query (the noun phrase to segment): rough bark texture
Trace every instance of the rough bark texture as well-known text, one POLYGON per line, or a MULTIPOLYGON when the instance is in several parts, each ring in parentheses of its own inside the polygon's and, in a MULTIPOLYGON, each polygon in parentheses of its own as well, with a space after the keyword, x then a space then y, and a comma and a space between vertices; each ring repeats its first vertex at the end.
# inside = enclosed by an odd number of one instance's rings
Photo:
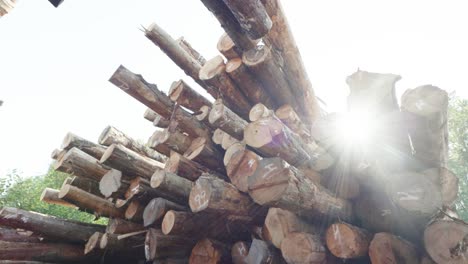
POLYGON ((76 176, 89 179, 98 182, 100 181, 104 174, 108 172, 109 168, 99 163, 97 159, 91 156, 77 148, 71 148, 62 158, 62 159, 54 163, 54 169, 63 172, 76 176))
POLYGON ((208 126, 199 121, 196 117, 179 107, 176 107, 173 114, 171 119, 171 123, 175 122, 175 126, 183 132, 187 133, 191 138, 202 137, 211 138, 211 132, 208 126))
POLYGON ((227 62, 226 67, 226 72, 231 78, 239 89, 244 93, 250 102, 254 104, 258 103, 262 103, 271 108, 276 108, 274 101, 266 91, 262 84, 256 78, 247 68, 243 63, 241 58, 232 58, 227 62))
POLYGON ((106 233, 113 234, 124 234, 139 231, 144 230, 144 227, 142 225, 124 220, 119 218, 110 218, 106 229, 106 233))
MULTIPOLYGON (((102 196, 99 190, 99 183, 88 179, 75 176, 74 176, 66 183, 70 185, 78 188, 89 193, 100 197, 102 196)), ((62 186, 65 185, 64 183, 62 186)))
POLYGON ((203 239, 196 243, 195 247, 192 249, 189 261, 190 264, 218 264, 231 263, 230 246, 221 242, 211 239, 203 239))
POLYGON ((275 115, 287 126, 294 132, 304 138, 310 138, 311 136, 309 129, 301 120, 299 116, 295 111, 291 105, 283 105, 275 111, 275 115))
POLYGON ((252 264, 281 264, 286 263, 282 257, 281 252, 270 244, 264 241, 257 239, 253 239, 247 257, 246 256, 247 263, 252 264))
POLYGON ((98 141, 100 145, 109 146, 115 144, 119 144, 138 153, 163 163, 166 159, 160 154, 134 139, 128 136, 114 127, 108 125, 101 134, 98 141))
POLYGON ((184 154, 184 157, 191 160, 203 165, 210 169, 215 171, 223 175, 225 174, 225 168, 222 160, 223 154, 211 141, 204 137, 200 137, 193 140, 191 145, 184 154))
POLYGON ((65 155, 67 151, 62 149, 54 149, 52 153, 51 154, 51 158, 55 160, 59 160, 65 155))
POLYGON ((301 215, 318 219, 334 219, 353 220, 353 215, 351 202, 332 196, 330 192, 323 187, 314 183, 303 175, 300 171, 286 163, 285 161, 279 158, 267 158, 260 161, 256 171, 253 175, 249 177, 249 193, 255 202, 261 205, 278 207, 292 212, 301 215))
POLYGON ((60 239, 61 241, 65 241, 79 243, 85 243, 94 232, 104 232, 104 226, 82 223, 41 214, 34 212, 8 207, 4 207, 0 211, 0 225, 16 228, 22 228, 48 237, 60 239))
POLYGON ((76 208, 76 206, 58 197, 60 191, 55 189, 49 188, 45 188, 41 195, 40 200, 49 204, 52 204, 64 206, 74 208, 76 208))
POLYGON ((61 262, 59 263, 92 261, 94 258, 85 256, 83 246, 66 244, 52 243, 38 243, 16 242, 10 242, 0 241, 0 259, 15 260, 40 261, 61 262))
POLYGON ((369 250, 369 254, 372 264, 400 264, 404 264, 419 263, 419 256, 416 247, 409 242, 396 236, 392 235, 388 233, 376 233, 370 244, 369 250))
POLYGON ((164 165, 157 161, 141 155, 121 145, 113 144, 107 149, 105 154, 101 157, 100 163, 107 165, 115 169, 119 170, 126 175, 138 176, 143 177, 149 179, 155 171, 164 167, 164 165))
POLYGON ((185 82, 182 80, 176 81, 178 82, 173 82, 170 88, 168 93, 169 97, 172 101, 177 103, 193 111, 194 112, 198 111, 200 107, 205 106, 211 106, 211 102, 192 88, 185 82))
POLYGON ((143 117, 147 120, 151 122, 155 121, 154 120, 159 114, 152 110, 153 109, 147 108, 144 113, 143 117))
POLYGON ((158 151, 165 154, 167 156, 169 156, 171 151, 175 151, 175 152, 183 154, 188 149, 192 142, 192 139, 188 136, 176 130, 170 131, 167 127, 166 129, 155 131, 151 137, 148 141, 148 145, 158 151))
POLYGON ((174 173, 189 180, 194 181, 198 179, 203 173, 208 173, 213 174, 214 172, 196 162, 189 159, 183 156, 178 153, 173 151, 170 155, 170 157, 166 163, 164 170, 171 173, 174 173))
POLYGON ((145 247, 145 256, 148 261, 153 260, 157 258, 172 257, 184 257, 189 255, 192 249, 195 244, 194 240, 186 237, 165 235, 161 231, 161 230, 150 228, 146 234, 145 247))
POLYGON ((143 222, 145 227, 156 226, 160 225, 162 221, 164 216, 167 212, 171 210, 178 211, 186 211, 190 209, 185 206, 172 202, 163 198, 154 198, 147 204, 144 210, 143 217, 143 222))
POLYGON ((93 253, 97 253, 100 251, 99 244, 101 239, 103 235, 103 233, 97 232, 95 232, 89 239, 85 245, 84 254, 87 255, 93 253))
POLYGON ((372 237, 371 233, 363 229, 343 222, 338 222, 340 223, 335 223, 329 226, 326 232, 325 238, 327 246, 331 253, 337 257, 346 259, 363 257, 367 255, 372 237))
MULTIPOLYGON (((154 198, 159 197, 165 198, 175 202, 186 204, 188 200, 190 189, 186 184, 191 185, 191 182, 187 180, 176 175, 171 175, 166 178, 164 173, 161 178, 158 175, 153 183, 154 189, 151 185, 151 182, 145 179, 141 178, 137 178, 132 181, 126 195, 127 200, 132 197, 137 199, 141 202, 145 204, 154 198), (179 187, 182 189, 177 189, 179 187)), ((163 172, 162 170, 158 170, 163 172)))
POLYGON ((272 22, 263 5, 260 0, 244 1, 233 1, 223 0, 234 16, 237 20, 244 32, 246 32, 251 39, 259 39, 263 37, 270 30, 272 26, 272 22))
POLYGON ((232 40, 227 33, 223 33, 223 34, 218 41, 217 46, 218 51, 226 58, 229 60, 241 57, 239 54, 242 54, 242 51, 237 48, 232 40))
POLYGON ((231 110, 243 117, 246 117, 251 106, 251 104, 249 101, 241 91, 234 83, 230 78, 225 71, 226 67, 223 58, 220 56, 216 56, 208 61, 203 67, 200 71, 200 79, 213 86, 218 88, 220 94, 217 98, 222 98, 231 110))
POLYGON ((284 239, 281 245, 281 251, 284 258, 288 264, 300 264, 305 263, 316 264, 320 264, 324 262, 326 258, 326 254, 325 247, 320 237, 320 236, 312 234, 295 232, 296 233, 289 233, 284 239))
POLYGON ((197 51, 193 48, 191 44, 183 37, 181 37, 176 40, 176 41, 179 45, 186 52, 193 58, 202 66, 206 63, 206 59, 197 51))
POLYGON ((247 122, 242 118, 232 111, 225 105, 223 100, 218 99, 214 103, 209 116, 209 122, 215 127, 219 128, 230 135, 239 140, 243 140, 243 132, 246 126, 247 126, 247 122))
POLYGON ((61 148, 68 151, 69 150, 73 148, 76 148, 84 152, 97 159, 100 159, 106 149, 106 147, 97 144, 80 137, 72 133, 67 133, 65 137, 62 142, 61 148))
POLYGON ((193 183, 193 182, 176 174, 162 170, 158 170, 152 176, 150 184, 152 188, 162 193, 166 193, 167 197, 172 197, 171 200, 184 203, 187 203, 193 183))

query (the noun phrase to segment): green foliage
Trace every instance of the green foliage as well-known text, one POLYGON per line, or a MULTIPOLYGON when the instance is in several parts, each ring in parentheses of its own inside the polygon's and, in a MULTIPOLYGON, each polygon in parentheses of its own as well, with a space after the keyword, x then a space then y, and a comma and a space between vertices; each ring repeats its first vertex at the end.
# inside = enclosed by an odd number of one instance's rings
POLYGON ((63 182, 69 175, 64 173, 58 172, 50 168, 46 175, 26 178, 22 178, 16 171, 11 172, 4 178, 0 178, 0 206, 6 206, 20 208, 26 210, 34 211, 67 219, 70 219, 85 222, 92 222, 100 224, 106 224, 107 220, 103 217, 97 221, 93 221, 95 217, 92 215, 73 208, 49 204, 39 200, 43 190, 47 187, 56 189, 60 189, 63 182))
POLYGON ((448 166, 459 178, 459 198, 456 206, 459 213, 463 220, 468 220, 468 100, 457 97, 452 97, 449 106, 449 121, 448 125, 449 129, 449 157, 448 166))

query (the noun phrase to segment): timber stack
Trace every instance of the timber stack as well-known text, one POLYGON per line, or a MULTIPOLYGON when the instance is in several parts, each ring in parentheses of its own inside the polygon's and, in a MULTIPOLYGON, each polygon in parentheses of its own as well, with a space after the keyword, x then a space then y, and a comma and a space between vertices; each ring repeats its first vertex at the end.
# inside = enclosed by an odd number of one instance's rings
POLYGON ((41 198, 44 202, 76 208, 110 220, 107 227, 74 222, 12 208, 3 208, 0 212, 0 259, 68 263, 244 263, 253 264, 268 263, 311 264, 326 263, 420 263, 457 264, 468 263, 468 225, 458 218, 454 208, 459 180, 447 167, 447 92, 429 84, 407 90, 397 104, 394 84, 400 79, 399 75, 374 73, 359 70, 346 79, 350 89, 347 113, 325 113, 316 97, 279 0, 230 1, 200 0, 226 30, 216 45, 221 55, 206 60, 185 38, 175 39, 155 23, 144 29, 145 36, 158 47, 196 83, 197 87, 182 79, 174 82, 166 94, 159 87, 123 66, 119 66, 108 81, 149 108, 143 116, 157 128, 145 145, 112 126, 105 128, 96 143, 73 134, 67 134, 61 147, 52 153, 54 169, 71 174, 60 190, 46 189, 41 198), (198 93, 200 87, 213 98, 207 98, 198 93))

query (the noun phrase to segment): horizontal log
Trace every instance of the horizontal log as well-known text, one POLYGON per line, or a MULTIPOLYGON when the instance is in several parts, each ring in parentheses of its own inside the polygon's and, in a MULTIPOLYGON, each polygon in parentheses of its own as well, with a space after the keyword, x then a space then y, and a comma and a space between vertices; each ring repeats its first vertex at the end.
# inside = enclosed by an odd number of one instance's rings
POLYGON ((255 202, 261 205, 278 207, 306 217, 310 217, 322 220, 342 219, 352 220, 354 216, 351 203, 347 201, 333 196, 328 190, 305 177, 303 173, 291 166, 283 160, 279 158, 265 158, 260 161, 254 175, 250 176, 248 181, 249 185, 249 194, 255 202))
MULTIPOLYGON (((193 186, 193 182, 176 174, 162 170, 157 170, 153 175, 150 183, 151 187, 159 192, 164 193, 167 198, 173 201, 182 203, 183 204, 187 204, 192 186, 193 186)), ((163 197, 162 193, 160 197, 163 197)))
POLYGON ((81 209, 87 212, 90 212, 100 216, 109 217, 123 217, 124 215, 123 210, 117 209, 113 203, 105 199, 89 193, 78 188, 70 185, 66 185, 61 188, 59 195, 59 198, 74 204, 81 209))
POLYGON ((89 179, 94 181, 99 182, 104 174, 106 174, 109 169, 110 168, 99 163, 97 159, 86 153, 77 148, 72 148, 63 156, 61 160, 55 162, 53 166, 55 170, 67 173, 76 176, 89 179))
POLYGON ((242 51, 237 48, 232 40, 227 33, 223 33, 219 40, 218 39, 217 47, 218 51, 227 59, 229 60, 241 57, 242 51))
POLYGON ((190 253, 192 248, 195 244, 194 240, 186 237, 165 235, 161 232, 161 230, 150 228, 146 234, 145 247, 145 252, 146 260, 149 261, 153 260, 157 258, 172 257, 181 257, 188 256, 190 253))
POLYGON ((173 198, 173 195, 167 193, 156 189, 152 188, 150 184, 150 180, 144 178, 138 177, 131 181, 128 189, 125 195, 125 199, 137 200, 143 204, 147 203, 154 198, 160 197, 169 198, 167 197, 173 198))
POLYGON ((209 123, 208 117, 211 110, 211 106, 207 106, 205 105, 201 107, 194 113, 196 119, 198 120, 208 127, 212 130, 216 129, 209 123))
POLYGON ((109 219, 108 224, 106 228, 106 233, 113 234, 124 234, 144 230, 144 229, 143 225, 128 221, 118 218, 113 218, 109 219))
POLYGON ((145 206, 138 200, 136 199, 132 199, 126 208, 125 213, 125 219, 126 219, 133 222, 141 224, 143 220, 143 214, 145 206))
POLYGON ((174 104, 166 95, 158 89, 157 85, 149 83, 140 75, 132 72, 126 68, 121 64, 118 69, 114 72, 109 81, 122 90, 134 98, 165 118, 168 119, 170 118, 174 104))
POLYGON ((152 110, 153 109, 147 108, 144 113, 143 117, 147 120, 151 122, 153 122, 158 115, 159 117, 159 114, 152 110))
POLYGON ((109 197, 116 198, 124 198, 126 192, 129 186, 129 177, 124 175, 119 170, 111 169, 102 177, 99 183, 99 188, 100 192, 104 197, 109 198, 109 197))
POLYGON ((202 66, 206 63, 206 59, 196 50, 192 47, 192 45, 183 37, 181 37, 176 40, 176 41, 182 49, 186 52, 193 58, 202 66))
POLYGON ((243 132, 246 126, 247 126, 247 122, 242 118, 235 113, 225 105, 223 100, 219 99, 214 102, 214 103, 209 116, 209 121, 213 126, 222 130, 235 138, 239 140, 243 140, 243 132))
POLYGON ((226 150, 232 145, 236 143, 239 143, 240 141, 230 135, 226 133, 224 133, 222 138, 221 145, 222 149, 226 150))
POLYGON ((180 81, 173 82, 168 92, 169 98, 173 101, 194 112, 198 111, 200 107, 205 106, 211 106, 211 102, 192 88, 185 82, 182 80, 178 80, 180 81))
POLYGON ((55 160, 59 160, 64 156, 67 151, 62 149, 54 149, 52 153, 51 154, 51 158, 55 160))
POLYGON ((331 252, 335 256, 346 259, 357 258, 367 256, 369 248, 370 243, 372 239, 372 235, 367 230, 342 222, 338 222, 340 223, 335 223, 329 226, 327 229, 325 237, 327 247, 331 252))
POLYGON ((167 156, 171 155, 170 154, 171 150, 183 154, 188 149, 192 142, 192 139, 188 135, 184 134, 179 131, 175 130, 171 131, 167 128, 166 129, 155 131, 148 141, 148 145, 152 148, 159 151, 167 156))
POLYGON ((40 236, 30 231, 23 231, 20 229, 8 228, 4 227, 0 227, 0 241, 13 242, 25 242, 32 243, 47 242, 48 239, 40 236))
POLYGON ((176 152, 172 151, 168 160, 165 165, 164 170, 168 172, 176 174, 191 181, 197 180, 201 175, 205 173, 209 173, 214 174, 214 172, 198 163, 187 158, 183 156, 176 152))
POLYGON ((284 105, 280 107, 275 111, 275 115, 287 126, 294 132, 304 138, 304 139, 311 138, 310 128, 307 127, 302 121, 299 116, 291 105, 284 105))
POLYGON ((224 161, 226 168, 227 174, 232 184, 236 186, 238 190, 244 192, 248 192, 248 178, 253 175, 257 167, 261 157, 252 151, 246 148, 245 144, 239 143, 235 143, 226 150, 224 161))
POLYGON ((56 243, 38 243, 16 242, 10 242, 0 241, 0 259, 15 260, 40 261, 65 263, 72 262, 82 262, 96 260, 96 257, 86 257, 82 246, 56 243))
POLYGON ((100 251, 99 244, 101 239, 103 235, 103 233, 97 232, 95 232, 88 240, 86 244, 85 243, 84 253, 85 255, 103 253, 101 252, 100 251))
POLYGON ((75 205, 68 202, 58 197, 60 191, 55 189, 49 188, 45 188, 40 197, 40 201, 42 201, 46 203, 51 204, 59 205, 73 208, 77 208, 75 205))
POLYGON ((266 35, 272 26, 272 22, 263 5, 260 0, 256 0, 243 2, 232 1, 224 0, 224 2, 231 11, 234 16, 237 20, 244 32, 246 32, 251 39, 259 39, 266 35))
POLYGON ((372 264, 397 263, 407 264, 414 263, 419 263, 419 256, 416 247, 409 242, 403 239, 388 233, 376 233, 370 244, 369 250, 369 254, 372 264))
POLYGON ((154 198, 147 204, 144 210, 143 215, 143 222, 145 227, 153 226, 157 226, 161 224, 166 213, 171 210, 178 211, 187 211, 190 209, 187 207, 162 198, 154 198))
MULTIPOLYGON (((95 181, 89 180, 90 179, 74 176, 66 183, 70 185, 97 196, 101 197, 102 195, 100 192, 99 187, 99 183, 95 181)), ((61 185, 65 185, 65 183, 61 185)))
POLYGON ((68 220, 33 212, 10 207, 3 207, 0 211, 0 225, 16 228, 22 228, 47 237, 56 238, 64 242, 85 243, 94 232, 104 232, 104 226, 84 223, 68 220))
POLYGON ((192 141, 191 145, 183 155, 188 159, 194 161, 202 165, 223 175, 225 175, 225 168, 222 160, 223 154, 211 141, 206 138, 202 137, 198 137, 192 141))
POLYGON ((262 240, 257 239, 253 239, 246 258, 247 263, 258 264, 268 263, 269 264, 284 264, 286 263, 281 256, 281 252, 270 244, 262 240))
POLYGON ((191 138, 202 137, 211 138, 211 131, 209 127, 202 122, 199 121, 196 117, 179 107, 176 107, 173 114, 171 119, 171 123, 177 124, 173 127, 176 127, 190 136, 191 138))
POLYGON ((115 169, 119 170, 126 175, 137 176, 143 177, 149 179, 156 170, 165 167, 162 163, 137 153, 121 145, 116 144, 110 145, 101 159, 99 163, 107 165, 115 169))
POLYGON ((284 239, 281 245, 281 251, 283 256, 287 263, 294 264, 306 263, 315 264, 319 264, 323 263, 326 259, 326 252, 325 247, 319 235, 299 232, 295 232, 287 235, 284 239))
POLYGON ((144 243, 146 235, 146 231, 141 231, 143 232, 138 232, 134 233, 129 236, 119 240, 119 235, 105 233, 100 240, 99 247, 104 250, 108 251, 112 254, 113 253, 117 255, 122 255, 126 256, 131 255, 138 258, 143 257, 144 253, 144 243))
POLYGON ((191 77, 203 88, 215 98, 217 98, 217 91, 211 87, 200 80, 199 75, 201 64, 196 60, 179 45, 171 36, 155 23, 152 23, 145 31, 145 36, 150 40, 157 46, 178 66, 185 72, 185 74, 191 77))
POLYGON ((80 137, 70 132, 66 134, 66 135, 62 142, 61 148, 68 151, 69 150, 73 148, 76 148, 84 152, 97 159, 100 159, 104 152, 105 152, 106 148, 105 146, 102 146, 80 137))
POLYGON ((459 182, 459 178, 451 171, 443 167, 438 168, 432 168, 419 172, 431 178, 438 186, 440 183, 440 192, 442 197, 442 201, 445 206, 452 206, 455 201, 457 200, 458 196, 459 182))
POLYGON ((119 144, 125 147, 145 156, 153 159, 160 162, 164 162, 165 158, 160 154, 134 139, 125 134, 114 127, 108 125, 101 134, 98 141, 100 145, 109 146, 115 144, 119 144))
POLYGON ((231 258, 230 251, 231 245, 223 243, 213 239, 209 239, 205 238, 197 242, 193 248, 190 255, 189 264, 212 264, 231 263, 231 258))

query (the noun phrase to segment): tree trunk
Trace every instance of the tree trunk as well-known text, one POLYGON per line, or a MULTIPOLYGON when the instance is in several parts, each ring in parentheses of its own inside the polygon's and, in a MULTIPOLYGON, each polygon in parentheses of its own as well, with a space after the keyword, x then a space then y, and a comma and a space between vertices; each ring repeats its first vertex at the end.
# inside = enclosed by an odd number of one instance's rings
POLYGON ((262 85, 251 72, 250 72, 242 61, 242 59, 237 57, 229 59, 226 65, 226 71, 236 85, 246 96, 253 104, 262 103, 271 108, 276 108, 274 101, 266 91, 262 85))
POLYGON ((239 143, 235 143, 229 147, 226 151, 225 156, 225 160, 227 174, 230 179, 231 183, 236 186, 239 191, 244 192, 248 192, 248 178, 253 175, 257 167, 261 157, 252 151, 248 150, 245 146, 245 144, 239 143))
POLYGON ((46 202, 44 203, 59 205, 73 208, 77 208, 76 207, 75 205, 63 200, 58 197, 60 191, 55 189, 47 188, 45 188, 41 195, 40 200, 41 201, 46 202))
POLYGON ((214 126, 222 130, 237 139, 242 141, 244 134, 244 130, 247 125, 247 122, 235 113, 225 105, 223 100, 219 99, 214 103, 211 111, 209 117, 209 122, 214 126))
POLYGON ((254 122, 262 118, 265 118, 274 116, 274 111, 269 109, 267 106, 262 103, 258 103, 252 107, 249 113, 249 120, 252 122, 254 122))
POLYGON ((113 234, 124 234, 138 231, 145 230, 144 229, 143 225, 142 225, 124 220, 119 218, 113 218, 109 219, 108 224, 106 229, 106 233, 113 234))
POLYGON ((340 258, 346 259, 357 258, 367 256, 369 248, 370 243, 372 239, 372 235, 366 230, 343 222, 339 222, 333 224, 329 226, 326 232, 325 238, 327 247, 331 252, 334 255, 340 258))
POLYGON ((66 184, 68 184, 78 188, 91 194, 101 197, 102 195, 100 192, 99 187, 99 183, 88 179, 75 176, 66 184))
POLYGON ((218 98, 222 98, 231 110, 237 114, 243 117, 247 117, 248 111, 251 107, 251 104, 245 96, 234 83, 230 78, 225 71, 226 67, 223 58, 220 56, 216 56, 205 64, 200 71, 200 79, 219 89, 220 94, 218 98))
POLYGON ((125 211, 125 219, 138 223, 142 223, 143 219, 143 214, 145 206, 140 203, 140 201, 136 200, 132 200, 128 205, 128 206, 125 211))
POLYGON ((298 103, 298 109, 303 110, 298 112, 303 118, 301 120, 310 125, 320 116, 321 110, 314 92, 298 48, 279 0, 261 0, 264 6, 273 23, 272 27, 267 35, 263 39, 268 46, 271 47, 277 62, 280 62, 281 70, 284 74, 298 103))
POLYGON ((181 198, 166 190, 162 189, 156 189, 151 187, 150 181, 140 177, 139 177, 132 180, 128 189, 125 195, 126 199, 136 199, 143 204, 147 204, 151 200, 156 197, 160 197, 178 202, 179 201, 183 201, 187 202, 186 199, 181 198))
POLYGON ((140 154, 153 159, 160 162, 164 162, 165 160, 160 154, 141 143, 131 138, 122 132, 111 126, 107 126, 101 134, 98 141, 100 145, 109 146, 115 144, 119 144, 123 146, 140 154))
POLYGON ((173 82, 170 88, 168 93, 169 97, 172 101, 177 103, 182 106, 195 112, 199 110, 203 106, 211 106, 211 102, 192 88, 188 84, 182 80, 176 81, 178 82, 173 82))
POLYGON ((183 37, 181 37, 176 40, 176 41, 182 49, 186 52, 202 66, 206 63, 206 59, 197 51, 193 48, 191 44, 183 37))
POLYGON ((276 248, 281 248, 281 244, 284 239, 289 233, 298 232, 302 232, 314 234, 319 234, 320 230, 316 227, 312 225, 301 219, 294 214, 286 210, 281 209, 272 207, 270 208, 266 217, 263 228, 268 235, 268 241, 272 243, 276 248))
POLYGON ((208 85, 205 84, 199 77, 199 72, 201 68, 201 64, 196 60, 179 45, 172 37, 156 24, 152 23, 145 31, 146 37, 150 40, 156 45, 178 66, 185 72, 185 74, 191 77, 203 88, 215 98, 217 98, 217 91, 208 85))
POLYGON ((303 175, 300 171, 288 164, 280 158, 267 158, 260 161, 254 175, 249 177, 249 193, 255 202, 261 205, 279 207, 300 215, 317 219, 326 219, 330 220, 334 219, 353 220, 352 205, 348 201, 334 197, 323 187, 314 183, 303 175))
POLYGON ((424 232, 424 245, 426 250, 432 259, 437 263, 461 264, 466 262, 468 258, 468 223, 461 220, 451 213, 446 211, 440 213, 427 226, 424 232))
POLYGON ((247 33, 250 38, 255 40, 263 37, 268 33, 272 26, 272 22, 263 5, 259 0, 247 1, 241 2, 224 0, 224 2, 228 8, 229 8, 243 30, 243 31, 247 33))
POLYGON ((211 111, 211 106, 207 106, 205 105, 201 107, 196 111, 195 116, 196 119, 201 122, 212 130, 216 129, 215 128, 211 123, 210 125, 208 118, 211 111))
POLYGON ((275 115, 287 126, 294 132, 302 137, 302 138, 310 140, 311 136, 310 130, 301 120, 299 116, 295 111, 291 105, 283 105, 275 111, 275 115))
MULTIPOLYGON (((419 258, 416 247, 409 242, 391 234, 387 233, 376 233, 370 244, 369 250, 369 254, 372 264, 404 264, 419 263, 419 258)), ((440 262, 443 263, 450 263, 448 262, 440 262)))
POLYGON ((158 89, 157 85, 149 83, 140 75, 132 72, 123 66, 121 65, 114 73, 109 80, 112 83, 128 94, 148 107, 165 118, 169 119, 171 115, 174 104, 165 94, 158 89))
POLYGON ((184 204, 188 201, 193 184, 193 182, 187 179, 181 177, 176 174, 162 170, 157 170, 153 175, 150 183, 151 187, 159 192, 164 193, 170 200, 184 204))
POLYGON ((226 263, 227 264, 232 263, 231 260, 230 250, 231 246, 215 240, 211 239, 204 239, 199 241, 198 241, 193 249, 192 249, 189 261, 189 264, 222 264, 226 263))
POLYGON ((253 239, 247 257, 246 256, 247 263, 252 264, 281 264, 285 263, 281 255, 280 251, 271 245, 270 245, 264 241, 257 239, 253 239))
POLYGON ((164 235, 161 230, 150 228, 146 234, 145 247, 145 256, 148 261, 153 260, 157 258, 170 257, 181 257, 188 256, 190 253, 192 248, 195 244, 195 240, 185 237, 178 236, 164 235))
POLYGON ((88 240, 86 244, 85 245, 84 253, 85 255, 101 253, 100 251, 99 244, 101 239, 103 235, 103 233, 97 232, 95 232, 88 240))
POLYGON ((164 167, 164 165, 157 161, 141 155, 121 145, 116 144, 112 144, 106 151, 102 157, 100 163, 107 165, 115 169, 119 170, 126 175, 130 175, 142 177, 149 179, 155 171, 164 167))
POLYGON ((245 51, 255 47, 258 41, 251 40, 247 35, 245 35, 240 25, 234 16, 224 2, 215 0, 201 0, 206 7, 217 19, 220 23, 222 27, 226 32, 235 44, 241 50, 245 51))
POLYGON ((65 155, 67 151, 62 149, 54 149, 52 153, 51 154, 51 158, 55 160, 59 160, 65 155))
POLYGON ((52 243, 44 243, 10 242, 0 241, 0 259, 17 260, 56 262, 64 263, 71 262, 82 262, 95 260, 97 258, 85 256, 83 246, 66 244, 52 243))
POLYGON ((87 212, 90 212, 100 216, 109 217, 124 217, 124 212, 116 207, 113 203, 107 200, 97 196, 89 193, 78 188, 70 185, 66 185, 61 188, 59 195, 59 198, 74 204, 81 209, 87 212))
POLYGON ((243 241, 239 241, 234 244, 231 249, 231 253, 232 263, 235 264, 248 264, 247 257, 249 253, 249 249, 250 247, 249 243, 243 241))
POLYGON ((171 119, 171 123, 175 122, 177 125, 173 127, 181 128, 179 129, 189 135, 191 138, 202 137, 211 138, 211 132, 210 128, 199 121, 196 117, 179 107, 174 108, 174 113, 171 119))
POLYGON ((98 182, 100 181, 104 174, 108 173, 109 167, 99 164, 98 160, 84 152, 76 148, 71 148, 61 159, 53 164, 55 170, 63 172, 76 176, 89 179, 98 182))
POLYGON ((15 228, 22 228, 47 237, 56 238, 62 241, 67 242, 82 243, 83 245, 94 232, 104 232, 104 226, 97 225, 78 222, 59 218, 38 213, 9 207, 4 207, 0 211, 0 225, 15 228))
POLYGON ((34 232, 28 231, 23 231, 20 229, 16 229, 10 228, 0 227, 0 241, 11 242, 25 242, 30 243, 49 242, 47 241, 52 240, 54 239, 49 239, 39 235, 32 233, 34 232))
POLYGON ((109 197, 116 198, 124 198, 126 192, 129 186, 129 177, 123 176, 121 171, 113 169, 111 169, 103 176, 99 183, 99 188, 100 192, 104 197, 109 198, 109 197))
POLYGON ((114 234, 104 234, 101 239, 99 244, 100 248, 115 254, 118 255, 123 255, 144 256, 144 245, 146 234, 146 232, 142 233, 138 233, 122 239, 118 239, 118 235, 114 234))
POLYGON ((313 234, 297 232, 293 233, 289 233, 283 240, 281 247, 282 254, 284 258, 288 264, 300 264, 304 263, 317 264, 321 264, 325 261, 326 257, 326 251, 320 236, 313 234))
POLYGON ((159 114, 153 111, 152 109, 148 108, 147 108, 144 113, 143 117, 147 120, 151 122, 155 121, 154 120, 159 114))
POLYGON ((237 48, 232 40, 227 33, 223 33, 223 34, 218 41, 217 46, 218 51, 227 59, 229 60, 241 57, 239 54, 242 54, 242 51, 237 48))
POLYGON ((191 145, 183 155, 188 159, 194 161, 202 165, 223 175, 225 175, 225 168, 222 160, 223 154, 211 141, 206 138, 202 137, 198 137, 192 141, 191 145))
POLYGON ((148 141, 148 145, 153 148, 168 156, 170 155, 171 150, 175 151, 178 153, 183 154, 188 149, 192 142, 190 137, 176 130, 172 131, 166 128, 166 129, 155 131, 151 137, 148 141))
POLYGON ((145 227, 155 226, 159 226, 161 224, 166 213, 171 210, 178 211, 188 211, 189 208, 179 204, 170 201, 163 198, 154 198, 147 204, 144 210, 143 215, 143 222, 145 227))
MULTIPOLYGON (((172 151, 169 158, 165 165, 165 171, 179 175, 191 181, 196 181, 203 173, 218 174, 210 170, 200 164, 185 157, 176 152, 172 151)), ((218 176, 221 177, 223 176, 218 176)))
POLYGON ((72 133, 67 133, 67 134, 64 139, 63 139, 61 148, 68 151, 69 150, 73 148, 76 148, 89 155, 99 160, 106 150, 106 147, 97 144, 80 137, 72 133))

